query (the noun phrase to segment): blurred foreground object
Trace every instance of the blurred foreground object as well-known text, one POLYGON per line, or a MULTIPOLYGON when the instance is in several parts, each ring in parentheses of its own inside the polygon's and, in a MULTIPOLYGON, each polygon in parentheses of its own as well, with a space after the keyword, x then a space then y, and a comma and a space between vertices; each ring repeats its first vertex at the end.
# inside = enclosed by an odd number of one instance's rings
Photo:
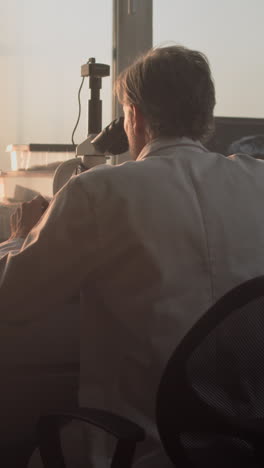
POLYGON ((257 159, 264 159, 264 134, 259 134, 261 135, 250 136, 246 136, 240 139, 235 141, 229 146, 228 150, 230 154, 239 153, 244 153, 249 155, 257 159))

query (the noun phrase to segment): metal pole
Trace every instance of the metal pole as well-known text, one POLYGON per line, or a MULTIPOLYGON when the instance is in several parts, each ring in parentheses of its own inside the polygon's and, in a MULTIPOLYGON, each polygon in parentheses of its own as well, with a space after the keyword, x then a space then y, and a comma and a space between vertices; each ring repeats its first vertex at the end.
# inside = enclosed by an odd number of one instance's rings
MULTIPOLYGON (((127 66, 139 55, 150 49, 153 44, 152 32, 153 26, 153 0, 113 0, 113 51, 112 74, 114 82, 121 71, 127 66)), ((115 96, 113 96, 112 108, 113 110, 113 119, 120 117, 122 114, 122 110, 115 96)), ((116 157, 116 162, 121 162, 130 158, 127 153, 124 155, 116 157)))

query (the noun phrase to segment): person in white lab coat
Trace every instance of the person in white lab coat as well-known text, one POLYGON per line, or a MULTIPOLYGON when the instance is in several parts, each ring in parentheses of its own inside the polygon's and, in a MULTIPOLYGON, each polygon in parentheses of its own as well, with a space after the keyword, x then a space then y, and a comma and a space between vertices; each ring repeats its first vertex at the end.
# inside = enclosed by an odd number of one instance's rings
MULTIPOLYGON (((101 407, 131 418, 145 428, 148 437, 136 456, 139 465, 151 467, 154 459, 163 467, 167 460, 160 443, 155 422, 155 399, 158 384, 167 361, 175 347, 198 318, 223 294, 245 280, 264 273, 264 222, 262 203, 264 196, 264 164, 242 154, 229 159, 219 154, 209 153, 202 143, 212 128, 215 101, 214 86, 207 60, 201 53, 177 46, 153 49, 125 70, 118 79, 116 89, 124 110, 125 120, 124 127, 128 137, 132 160, 121 165, 96 168, 73 177, 56 195, 36 226, 29 233, 19 253, 6 255, 0 262, 0 282, 1 326, 21 330, 25 323, 43 319, 51 307, 64 301, 77 290, 81 289, 81 373, 79 398, 82 405, 101 407)), ((107 444, 100 449, 102 457, 107 456, 107 444)))

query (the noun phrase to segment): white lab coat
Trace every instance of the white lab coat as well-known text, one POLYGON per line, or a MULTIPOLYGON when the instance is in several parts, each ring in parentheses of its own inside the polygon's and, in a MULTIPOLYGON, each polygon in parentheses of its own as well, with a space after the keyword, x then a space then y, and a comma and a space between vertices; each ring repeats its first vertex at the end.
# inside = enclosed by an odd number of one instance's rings
POLYGON ((0 261, 1 275, 0 300, 2 307, 0 318, 3 324, 18 327, 25 321, 32 321, 45 314, 48 306, 63 301, 81 285, 82 291, 80 404, 102 407, 131 418, 146 428, 149 441, 140 448, 141 455, 149 456, 155 448, 159 449, 159 439, 154 419, 157 386, 169 356, 184 335, 202 314, 223 294, 241 282, 264 272, 264 221, 262 205, 264 197, 264 163, 243 155, 228 159, 218 154, 210 153, 199 143, 185 138, 156 139, 143 149, 138 159, 115 167, 100 167, 75 177, 59 192, 36 228, 30 233, 18 255, 10 255, 0 261), (42 297, 38 310, 34 305, 38 297, 42 297), (9 296, 16 285, 16 296, 9 296))
MULTIPOLYGON (((0 394, 0 434, 1 446, 16 445, 17 442, 30 441, 35 432, 36 424, 40 416, 53 409, 60 409, 69 408, 77 404, 79 377, 79 304, 63 304, 46 311, 45 315, 39 316, 34 320, 28 321, 22 326, 17 326, 1 323, 0 330, 0 344, 1 356, 0 373, 1 377, 0 394)), ((17 238, 0 243, 0 258, 12 252, 12 256, 19 252, 25 239, 17 238)), ((16 295, 16 286, 10 293, 16 295)), ((42 465, 33 463, 34 468, 42 465)), ((0 452, 0 464, 3 462, 0 452)), ((4 460, 7 466, 9 461, 4 460)), ((37 311, 39 299, 36 304, 37 311)))

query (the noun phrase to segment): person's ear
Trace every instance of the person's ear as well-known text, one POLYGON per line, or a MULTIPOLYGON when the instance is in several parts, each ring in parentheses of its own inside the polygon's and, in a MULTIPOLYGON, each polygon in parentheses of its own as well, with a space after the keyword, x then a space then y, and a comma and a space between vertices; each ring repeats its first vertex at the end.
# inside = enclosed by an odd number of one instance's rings
POLYGON ((145 119, 142 112, 141 111, 136 105, 132 105, 132 123, 133 129, 135 134, 140 134, 145 133, 146 124, 145 123, 145 119))

